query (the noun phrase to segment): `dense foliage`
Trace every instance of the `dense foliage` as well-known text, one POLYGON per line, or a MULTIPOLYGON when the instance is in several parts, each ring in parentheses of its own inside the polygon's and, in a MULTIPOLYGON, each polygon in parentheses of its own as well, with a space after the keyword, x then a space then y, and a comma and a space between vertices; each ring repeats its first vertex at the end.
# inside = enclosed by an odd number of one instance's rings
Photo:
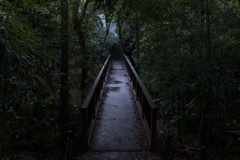
MULTIPOLYGON (((172 1, 141 1, 134 6, 132 0, 123 5, 119 14, 122 22, 118 24, 121 28, 123 43, 127 43, 129 50, 139 36, 139 53, 135 49, 131 54, 136 63, 140 65, 140 73, 143 80, 148 89, 154 96, 160 110, 159 117, 167 124, 168 128, 164 132, 174 133, 175 140, 180 143, 189 145, 196 149, 202 146, 207 146, 210 159, 232 159, 239 154, 240 123, 239 96, 240 91, 239 88, 240 81, 239 76, 239 21, 239 1, 232 0, 226 1, 211 0, 207 1, 172 1), (140 28, 140 31, 137 30, 137 24, 140 28)), ((183 148, 181 153, 185 154, 184 149, 190 150, 182 145, 183 148)), ((159 127, 159 132, 165 129, 159 127)))
MULTIPOLYGON (((69 36, 67 40, 69 44, 68 50, 69 64, 67 88, 70 99, 68 108, 66 112, 69 116, 68 124, 77 123, 77 137, 80 142, 81 128, 81 120, 80 107, 107 55, 112 44, 119 42, 122 46, 122 50, 129 58, 144 82, 159 108, 159 125, 158 129, 159 139, 167 133, 173 133, 176 141, 183 144, 180 154, 172 157, 183 156, 191 159, 198 156, 198 151, 193 149, 190 153, 183 145, 194 147, 207 146, 209 159, 235 159, 240 151, 240 112, 239 108, 240 102, 240 43, 239 0, 202 0, 198 1, 188 0, 105 0, 88 0, 82 1, 72 0, 68 2, 69 15, 69 26, 66 32, 69 36), (110 32, 115 29, 115 33, 110 32)), ((27 158, 23 151, 33 151, 60 150, 60 121, 62 112, 61 85, 61 57, 62 51, 61 47, 64 41, 61 37, 63 33, 61 29, 61 3, 57 0, 32 0, 26 1, 0 0, 0 130, 0 158, 11 158, 21 155, 20 158, 27 158)))
MULTIPOLYGON (((60 126, 59 121, 61 117, 60 80, 61 31, 60 6, 60 1, 51 0, 49 1, 14 1, 0 0, 0 19, 0 62, 0 82, 0 157, 12 159, 18 157, 24 159, 28 155, 23 155, 24 151, 37 151, 58 150, 60 143, 60 126)), ((105 13, 99 9, 102 7, 93 9, 92 7, 96 2, 92 1, 90 5, 87 9, 87 13, 84 18, 84 29, 86 45, 86 49, 89 55, 88 61, 86 62, 88 70, 86 80, 89 88, 97 75, 106 57, 109 53, 106 43, 109 46, 117 40, 113 34, 109 33, 103 45, 104 36, 106 35, 106 25, 103 25, 104 19, 100 16, 105 13)), ((70 120, 69 124, 74 123, 78 123, 77 130, 80 136, 81 120, 79 109, 82 103, 81 95, 83 94, 81 90, 82 60, 79 41, 73 26, 72 19, 72 14, 69 18, 69 61, 69 87, 70 105, 68 113, 70 120)), ((69 7, 71 13, 75 2, 71 1, 69 7)), ((84 7, 84 2, 81 2, 80 7, 84 7)))

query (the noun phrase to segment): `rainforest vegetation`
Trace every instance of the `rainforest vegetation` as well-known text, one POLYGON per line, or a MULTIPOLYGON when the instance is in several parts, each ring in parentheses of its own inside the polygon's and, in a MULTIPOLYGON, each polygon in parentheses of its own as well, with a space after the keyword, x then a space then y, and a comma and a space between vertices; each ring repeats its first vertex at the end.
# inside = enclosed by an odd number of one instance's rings
POLYGON ((81 151, 81 140, 82 120, 80 108, 113 45, 121 43, 122 53, 126 54, 152 96, 158 108, 157 147, 156 152, 163 153, 165 138, 170 133, 174 135, 173 148, 170 154, 172 159, 198 159, 200 146, 206 146, 209 159, 218 159, 227 160, 240 159, 240 19, 240 0, 235 0, 0 0, 0 159, 17 159, 21 160, 30 159, 63 159, 64 149, 66 145, 66 129, 72 124, 76 124, 76 144, 81 151))

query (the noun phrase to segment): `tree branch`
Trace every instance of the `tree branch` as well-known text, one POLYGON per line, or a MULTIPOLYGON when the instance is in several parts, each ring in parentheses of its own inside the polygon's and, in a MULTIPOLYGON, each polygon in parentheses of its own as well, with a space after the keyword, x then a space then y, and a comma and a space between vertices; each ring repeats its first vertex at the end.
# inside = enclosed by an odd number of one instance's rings
POLYGON ((119 28, 119 32, 118 35, 119 33, 119 38, 122 46, 125 52, 125 53, 129 55, 129 53, 125 47, 122 41, 121 30, 121 26, 119 20, 118 21, 119 28))
POLYGON ((79 7, 80 3, 80 0, 77 0, 76 3, 75 7, 74 5, 73 14, 73 19, 74 23, 78 25, 79 26, 81 26, 83 21, 84 20, 88 5, 90 2, 90 0, 86 0, 86 1, 83 8, 82 13, 80 19, 78 16, 79 7))
POLYGON ((135 45, 137 42, 136 40, 133 44, 131 49, 130 52, 131 54, 134 50, 135 45))
POLYGON ((87 9, 88 5, 90 2, 90 0, 86 0, 86 1, 83 8, 82 14, 80 18, 80 22, 81 24, 85 16, 87 9))
POLYGON ((95 16, 99 19, 101 27, 103 27, 103 23, 100 17, 99 16, 95 16))

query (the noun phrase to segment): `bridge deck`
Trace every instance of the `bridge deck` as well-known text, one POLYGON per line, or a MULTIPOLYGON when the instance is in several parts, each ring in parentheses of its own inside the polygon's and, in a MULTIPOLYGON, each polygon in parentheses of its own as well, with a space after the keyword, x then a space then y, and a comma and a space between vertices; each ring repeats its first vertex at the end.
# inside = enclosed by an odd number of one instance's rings
POLYGON ((90 145, 92 150, 103 150, 120 151, 139 150, 147 148, 147 144, 146 139, 135 103, 131 91, 129 84, 129 81, 127 76, 127 72, 122 62, 120 61, 113 60, 111 64, 103 97, 99 111, 95 127, 91 145, 90 145))

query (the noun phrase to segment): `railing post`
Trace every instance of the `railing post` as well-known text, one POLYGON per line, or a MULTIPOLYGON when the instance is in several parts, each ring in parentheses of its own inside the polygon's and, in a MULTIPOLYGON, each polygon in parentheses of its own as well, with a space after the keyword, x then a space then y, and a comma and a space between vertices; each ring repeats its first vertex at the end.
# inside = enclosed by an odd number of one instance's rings
POLYGON ((151 118, 151 146, 152 150, 155 150, 156 148, 156 144, 157 138, 156 140, 157 135, 156 137, 157 131, 157 110, 159 109, 155 108, 152 108, 151 115, 152 113, 151 118))
POLYGON ((164 160, 168 160, 169 154, 170 149, 171 151, 171 146, 173 135, 171 134, 170 133, 167 137, 166 146, 165 147, 164 160))
POLYGON ((201 154, 200 158, 201 156, 200 160, 207 160, 206 150, 206 146, 201 146, 201 154))
POLYGON ((83 123, 82 130, 82 140, 83 148, 86 149, 87 149, 88 145, 88 137, 87 133, 88 129, 87 122, 87 109, 86 108, 82 108, 81 110, 82 118, 82 125, 83 123))
POLYGON ((73 149, 73 131, 72 130, 68 130, 68 135, 69 139, 68 146, 68 152, 67 150, 68 153, 67 154, 68 160, 74 160, 73 149))
POLYGON ((76 151, 75 144, 75 135, 76 131, 75 133, 76 127, 75 123, 74 125, 73 123, 71 126, 72 133, 73 147, 73 157, 77 156, 75 155, 76 151))

